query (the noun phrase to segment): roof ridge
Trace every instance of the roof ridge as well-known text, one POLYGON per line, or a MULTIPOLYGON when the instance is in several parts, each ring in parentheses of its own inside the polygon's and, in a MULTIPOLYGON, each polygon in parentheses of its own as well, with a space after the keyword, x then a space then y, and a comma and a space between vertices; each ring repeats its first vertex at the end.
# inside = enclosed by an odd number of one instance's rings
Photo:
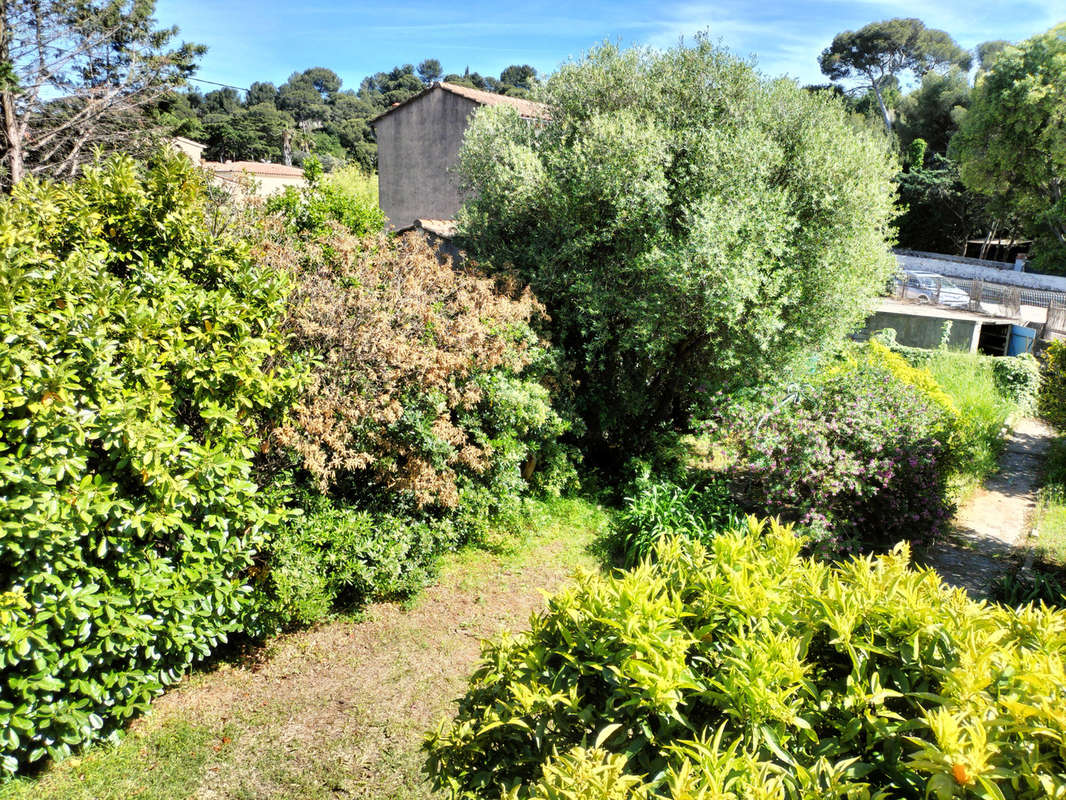
POLYGON ((550 118, 550 109, 546 104, 524 98, 520 98, 442 81, 436 81, 421 91, 402 101, 394 104, 369 121, 372 125, 386 116, 437 89, 443 90, 482 105, 507 105, 513 107, 523 118, 544 120, 550 118))

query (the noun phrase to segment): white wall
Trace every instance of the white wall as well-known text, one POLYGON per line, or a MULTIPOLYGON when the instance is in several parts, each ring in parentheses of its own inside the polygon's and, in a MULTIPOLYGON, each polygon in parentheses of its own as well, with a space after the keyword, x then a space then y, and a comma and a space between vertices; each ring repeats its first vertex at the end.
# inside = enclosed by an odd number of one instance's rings
POLYGON ((951 257, 940 257, 936 254, 928 253, 916 254, 896 252, 897 260, 901 269, 930 272, 952 277, 979 279, 989 282, 1049 291, 1066 291, 1066 277, 1020 272, 975 264, 973 259, 963 259, 951 257))

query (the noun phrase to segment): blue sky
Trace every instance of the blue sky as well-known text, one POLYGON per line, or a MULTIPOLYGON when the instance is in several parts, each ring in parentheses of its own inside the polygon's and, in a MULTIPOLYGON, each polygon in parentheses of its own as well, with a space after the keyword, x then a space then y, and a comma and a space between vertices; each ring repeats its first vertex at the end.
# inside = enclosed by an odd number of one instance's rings
POLYGON ((183 38, 209 45, 197 77, 246 88, 255 79, 281 83, 293 72, 317 65, 334 69, 351 89, 367 74, 430 57, 439 58, 446 72, 476 71, 492 76, 511 63, 528 63, 545 73, 604 39, 665 48, 704 29, 739 55, 756 56, 761 70, 772 75, 788 74, 804 83, 824 82, 815 59, 837 32, 894 16, 917 16, 928 25, 949 31, 964 48, 989 39, 1021 40, 1066 20, 1066 0, 949 0, 941 2, 858 0, 820 0, 802 3, 766 2, 647 2, 643 0, 508 3, 468 0, 462 3, 402 2, 394 4, 316 0, 299 3, 270 0, 158 0, 156 17, 161 24, 178 24, 183 38))

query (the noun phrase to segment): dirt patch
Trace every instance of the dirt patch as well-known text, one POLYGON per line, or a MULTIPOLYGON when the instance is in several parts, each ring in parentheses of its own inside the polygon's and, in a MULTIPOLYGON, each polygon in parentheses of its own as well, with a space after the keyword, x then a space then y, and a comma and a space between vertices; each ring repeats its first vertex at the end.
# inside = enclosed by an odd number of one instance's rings
POLYGON ((461 693, 480 652, 480 641, 501 631, 526 628, 531 612, 544 606, 544 591, 554 591, 569 580, 575 563, 594 566, 581 541, 593 538, 589 534, 537 541, 519 564, 505 557, 480 556, 477 563, 451 571, 410 605, 388 603, 371 606, 361 621, 340 621, 274 639, 258 657, 240 665, 227 664, 195 677, 158 700, 146 725, 154 727, 177 718, 233 734, 206 769, 201 785, 192 796, 205 799, 294 797, 423 798, 434 797, 420 775, 422 735, 444 716, 461 693))

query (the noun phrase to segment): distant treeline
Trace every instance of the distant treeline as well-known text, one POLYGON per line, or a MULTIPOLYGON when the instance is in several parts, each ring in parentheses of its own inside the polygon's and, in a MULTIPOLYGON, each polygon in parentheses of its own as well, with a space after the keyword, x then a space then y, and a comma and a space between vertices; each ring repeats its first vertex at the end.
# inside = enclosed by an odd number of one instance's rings
POLYGON ((369 170, 376 166, 376 145, 369 121, 391 105, 405 100, 439 79, 501 94, 527 96, 537 79, 536 69, 528 65, 510 65, 497 77, 485 77, 475 72, 445 74, 438 59, 426 59, 417 66, 407 64, 363 78, 358 90, 342 89, 342 79, 330 69, 318 66, 293 74, 280 87, 268 82, 253 82, 246 92, 226 87, 203 93, 195 88, 169 95, 157 105, 160 121, 172 132, 207 144, 204 156, 211 160, 261 160, 297 164, 312 152, 329 168, 334 161, 355 162, 369 170))

